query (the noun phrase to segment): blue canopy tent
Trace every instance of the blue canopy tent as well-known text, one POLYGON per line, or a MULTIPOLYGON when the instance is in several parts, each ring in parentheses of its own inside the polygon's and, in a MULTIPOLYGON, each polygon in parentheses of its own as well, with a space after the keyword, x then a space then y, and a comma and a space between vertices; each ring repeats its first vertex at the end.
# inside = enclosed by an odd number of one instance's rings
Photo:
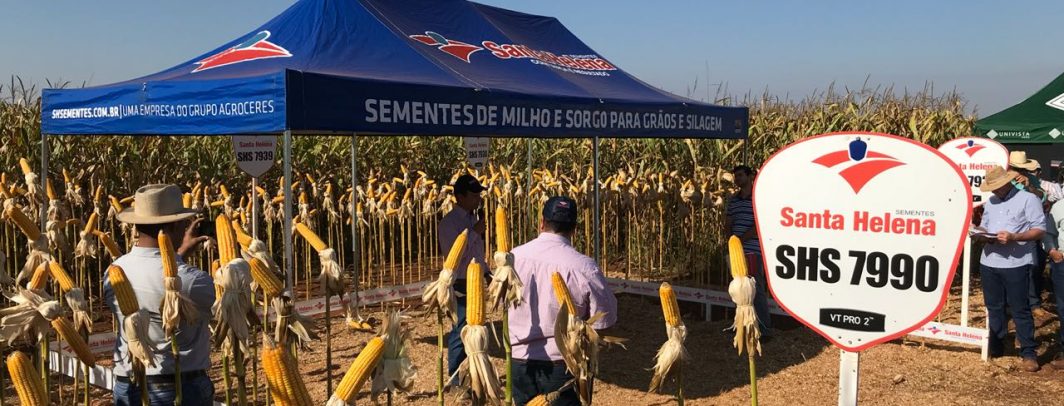
MULTIPOLYGON (((583 43, 555 18, 526 14, 462 0, 302 0, 265 24, 232 41, 162 72, 120 83, 80 89, 48 89, 43 92, 42 139, 50 135, 195 135, 284 134, 285 220, 291 223, 291 134, 403 134, 594 138, 594 175, 598 176, 598 137, 648 137, 742 139, 747 137, 748 109, 702 103, 660 91, 630 75, 583 43)), ((285 267, 291 287, 291 230, 285 226, 285 267)), ((42 141, 42 183, 47 173, 47 143, 42 141)), ((599 227, 598 184, 595 181, 595 229, 599 227)), ((595 255, 598 259, 599 235, 595 234, 595 255)), ((356 168, 352 138, 352 177, 356 168)))

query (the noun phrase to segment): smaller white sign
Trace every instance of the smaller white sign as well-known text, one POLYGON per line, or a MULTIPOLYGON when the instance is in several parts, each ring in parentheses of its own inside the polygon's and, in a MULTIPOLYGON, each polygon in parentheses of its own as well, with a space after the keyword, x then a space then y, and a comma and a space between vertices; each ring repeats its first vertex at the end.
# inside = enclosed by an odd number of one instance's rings
POLYGON ((234 156, 237 164, 239 168, 253 177, 257 178, 266 173, 275 164, 276 136, 232 136, 234 156))
POLYGON ((984 192, 980 190, 986 170, 994 166, 1001 166, 1008 169, 1009 151, 1001 143, 984 138, 965 137, 951 140, 941 145, 938 150, 961 169, 968 181, 972 192, 972 203, 973 207, 981 206, 992 194, 992 192, 984 192))
POLYGON ((490 138, 484 137, 464 137, 464 144, 467 156, 467 160, 472 167, 478 170, 482 170, 487 166, 490 149, 490 138))

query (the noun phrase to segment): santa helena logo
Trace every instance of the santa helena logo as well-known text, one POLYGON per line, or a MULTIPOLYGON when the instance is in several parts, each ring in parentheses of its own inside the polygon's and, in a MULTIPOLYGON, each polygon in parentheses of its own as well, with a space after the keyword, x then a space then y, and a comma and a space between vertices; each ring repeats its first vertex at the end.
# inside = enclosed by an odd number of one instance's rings
POLYGON ((956 148, 962 151, 971 157, 979 151, 986 148, 984 145, 976 144, 974 140, 968 140, 967 143, 958 145, 956 148))
POLYGON ((835 151, 821 156, 811 162, 828 168, 843 167, 839 172, 840 176, 849 184, 855 193, 859 193, 862 188, 875 177, 892 168, 904 165, 904 163, 889 155, 868 150, 867 141, 857 138, 850 142, 848 150, 835 151))
POLYGON ((494 58, 505 60, 514 59, 526 59, 531 63, 545 66, 555 69, 578 74, 596 76, 609 76, 609 71, 617 70, 613 65, 597 55, 591 54, 580 55, 564 54, 557 54, 547 51, 533 49, 525 45, 515 44, 502 44, 492 41, 481 41, 479 45, 475 45, 451 39, 432 31, 427 31, 423 34, 408 35, 411 39, 426 45, 432 46, 465 62, 472 63, 471 56, 478 51, 487 49, 494 58))
POLYGON ((439 34, 431 31, 426 31, 424 35, 409 35, 410 38, 430 46, 434 46, 438 49, 468 63, 470 62, 470 55, 484 48, 458 41, 450 40, 439 34))
POLYGON ((271 34, 269 31, 264 30, 257 33, 248 39, 237 45, 205 58, 195 63, 198 67, 193 70, 192 73, 248 61, 271 58, 288 57, 293 56, 290 52, 284 48, 267 40, 271 34))

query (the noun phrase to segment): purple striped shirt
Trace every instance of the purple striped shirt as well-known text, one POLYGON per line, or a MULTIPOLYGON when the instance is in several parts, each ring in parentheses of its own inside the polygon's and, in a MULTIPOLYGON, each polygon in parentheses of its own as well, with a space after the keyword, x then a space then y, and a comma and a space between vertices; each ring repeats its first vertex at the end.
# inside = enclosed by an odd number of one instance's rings
POLYGON ((521 305, 509 309, 509 332, 513 358, 527 360, 563 360, 554 340, 554 326, 560 306, 554 294, 551 281, 553 272, 560 272, 569 289, 575 305, 582 318, 586 320, 592 315, 603 311, 607 314, 593 325, 596 330, 611 327, 617 320, 617 300, 607 286, 605 277, 593 260, 574 249, 567 238, 553 233, 541 233, 537 238, 512 250, 515 260, 515 269, 524 286, 521 305))

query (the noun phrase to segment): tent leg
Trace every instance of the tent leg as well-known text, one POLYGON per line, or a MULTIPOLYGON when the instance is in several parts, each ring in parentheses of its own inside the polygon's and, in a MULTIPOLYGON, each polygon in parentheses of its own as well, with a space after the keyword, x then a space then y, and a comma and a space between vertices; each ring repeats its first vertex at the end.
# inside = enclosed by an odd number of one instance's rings
POLYGON ((351 218, 351 229, 352 237, 351 241, 352 263, 352 273, 353 295, 352 300, 357 300, 358 297, 360 277, 360 269, 359 234, 359 219, 355 217, 356 199, 355 201, 356 186, 358 185, 357 158, 357 154, 358 138, 357 133, 352 133, 350 149, 351 155, 351 183, 352 193, 349 201, 350 207, 348 211, 351 218))
POLYGON ((604 265, 600 256, 600 226, 600 210, 599 161, 599 137, 596 135, 593 140, 593 186, 594 190, 593 203, 593 221, 594 243, 593 252, 594 258, 599 267, 604 270, 604 265))
POLYGON ((284 212, 284 222, 282 226, 284 250, 285 255, 284 260, 286 289, 295 299, 294 286, 293 252, 292 229, 293 213, 292 198, 293 194, 292 187, 292 135, 290 129, 284 132, 283 152, 284 164, 283 168, 284 184, 284 200, 283 204, 284 212))
MULTIPOLYGON (((40 186, 39 190, 45 191, 47 187, 49 168, 49 156, 50 152, 48 144, 48 134, 42 133, 41 136, 41 145, 40 149, 41 157, 41 167, 39 175, 40 186)), ((43 199, 44 203, 40 205, 39 216, 39 226, 42 231, 46 230, 47 218, 47 213, 51 199, 43 199)))
POLYGON ((538 219, 535 214, 537 211, 534 201, 528 194, 530 193, 532 186, 532 145, 534 138, 526 138, 527 151, 526 168, 526 180, 525 195, 529 196, 528 201, 528 208, 529 214, 528 218, 532 222, 531 235, 526 235, 525 237, 530 239, 536 236, 538 228, 538 219))

